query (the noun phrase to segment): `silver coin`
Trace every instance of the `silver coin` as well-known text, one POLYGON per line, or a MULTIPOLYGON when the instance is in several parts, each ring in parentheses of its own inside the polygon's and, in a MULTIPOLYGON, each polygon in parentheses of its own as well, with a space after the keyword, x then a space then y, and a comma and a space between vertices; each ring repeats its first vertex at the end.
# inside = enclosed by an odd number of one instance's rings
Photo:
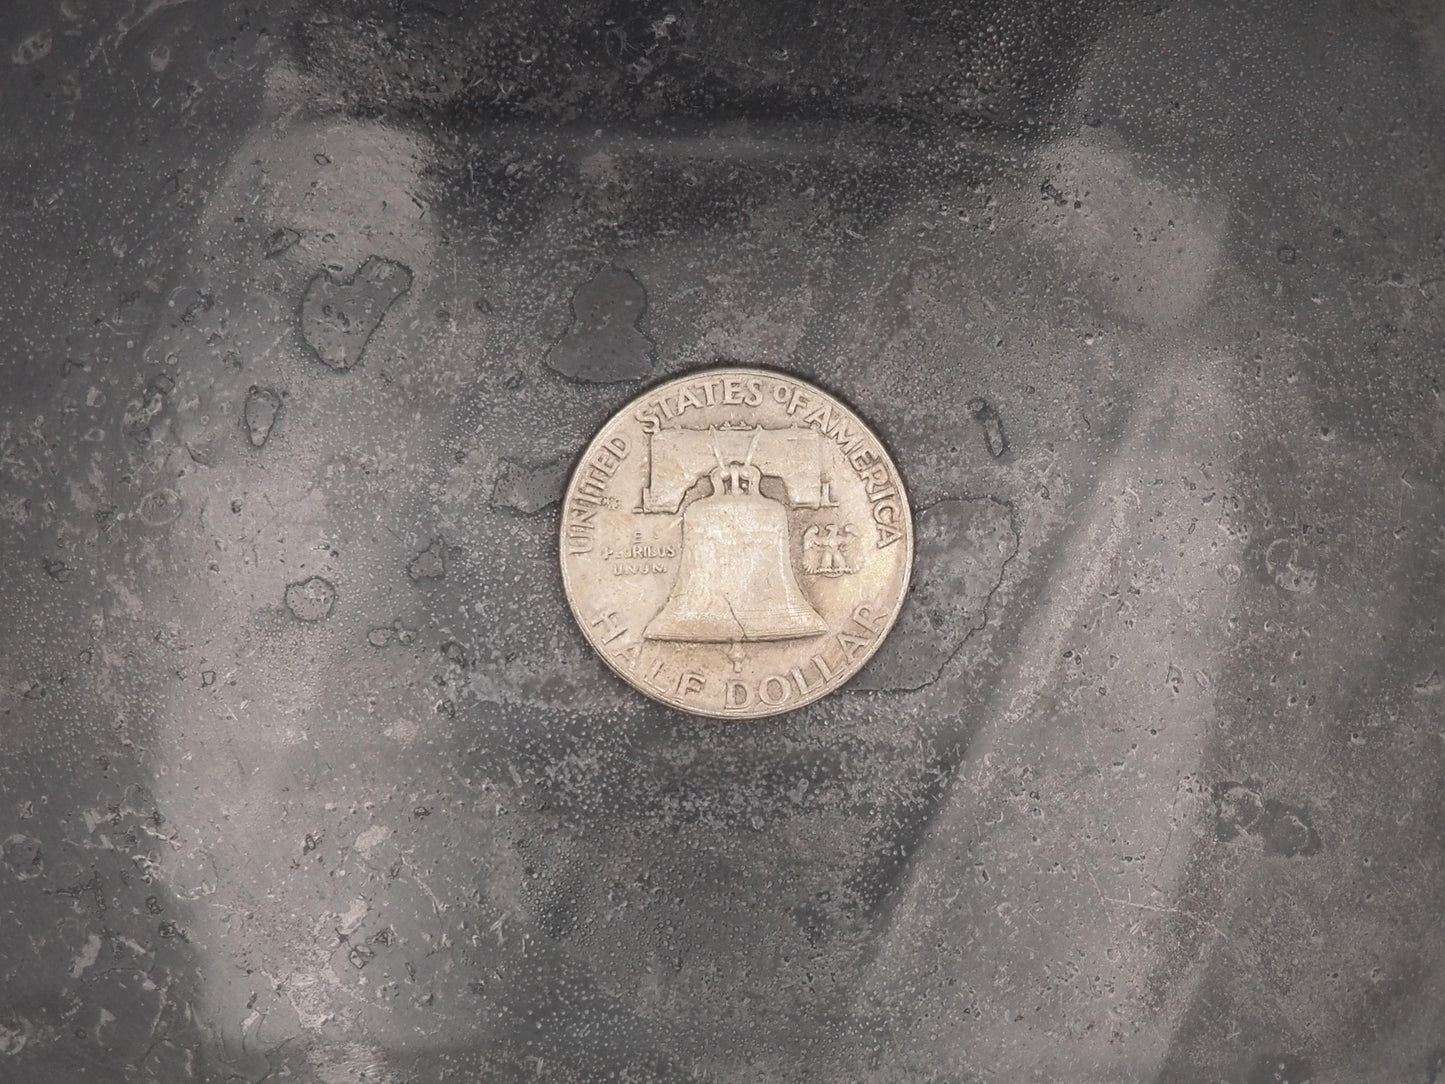
POLYGON ((875 435, 850 408, 806 381, 778 372, 745 368, 698 371, 647 391, 611 418, 589 444, 570 480, 560 515, 561 568, 566 595, 584 636, 613 670, 639 691, 682 711, 714 717, 757 718, 801 707, 842 686, 871 658, 893 625, 909 585, 914 540, 910 509, 898 470, 875 435))

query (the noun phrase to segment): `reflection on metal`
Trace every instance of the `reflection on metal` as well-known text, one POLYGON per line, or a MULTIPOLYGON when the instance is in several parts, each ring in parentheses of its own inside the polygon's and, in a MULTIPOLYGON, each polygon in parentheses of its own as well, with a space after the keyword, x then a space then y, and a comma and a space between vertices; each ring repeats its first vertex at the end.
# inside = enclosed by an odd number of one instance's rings
POLYGON ((592 645, 623 678, 643 692, 692 713, 755 718, 804 705, 846 682, 874 654, 899 612, 912 565, 913 527, 897 472, 872 433, 843 403, 789 375, 750 369, 722 369, 697 372, 650 391, 608 421, 584 454, 563 499, 562 575, 574 612, 592 645))

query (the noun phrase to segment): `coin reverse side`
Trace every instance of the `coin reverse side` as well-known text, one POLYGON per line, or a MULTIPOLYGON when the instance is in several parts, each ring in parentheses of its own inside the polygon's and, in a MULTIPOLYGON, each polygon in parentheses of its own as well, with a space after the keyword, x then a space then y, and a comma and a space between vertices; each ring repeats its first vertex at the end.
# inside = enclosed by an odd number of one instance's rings
POLYGON ((577 621, 592 646, 623 679, 647 695, 686 712, 716 717, 757 718, 801 707, 847 682, 874 653, 892 626, 908 588, 914 540, 910 509, 896 467, 874 434, 849 408, 808 382, 773 371, 727 368, 697 372, 651 389, 611 418, 591 442, 569 482, 561 513, 561 566, 565 591, 577 621))

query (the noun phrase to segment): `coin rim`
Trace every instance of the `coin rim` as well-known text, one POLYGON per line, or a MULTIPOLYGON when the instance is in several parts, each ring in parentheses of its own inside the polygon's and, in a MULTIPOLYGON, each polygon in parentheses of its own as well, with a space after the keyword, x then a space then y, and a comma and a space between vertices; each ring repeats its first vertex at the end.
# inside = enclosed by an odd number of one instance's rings
POLYGON ((869 422, 846 400, 807 379, 785 370, 754 367, 708 366, 679 374, 639 391, 606 418, 583 449, 571 471, 559 505, 558 528, 558 558, 566 601, 577 627, 593 651, 627 687, 670 709, 687 715, 737 721, 769 718, 802 709, 845 686, 857 676, 877 652, 892 630, 907 600, 911 584, 915 544, 915 526, 912 507, 903 476, 883 439, 869 422), (788 379, 820 393, 847 410, 875 441, 883 458, 896 479, 908 525, 908 542, 898 603, 869 650, 847 675, 826 683, 805 699, 763 711, 727 712, 685 707, 647 689, 613 661, 594 639, 577 608, 566 559, 566 508, 577 476, 609 429, 644 397, 713 373, 788 379))

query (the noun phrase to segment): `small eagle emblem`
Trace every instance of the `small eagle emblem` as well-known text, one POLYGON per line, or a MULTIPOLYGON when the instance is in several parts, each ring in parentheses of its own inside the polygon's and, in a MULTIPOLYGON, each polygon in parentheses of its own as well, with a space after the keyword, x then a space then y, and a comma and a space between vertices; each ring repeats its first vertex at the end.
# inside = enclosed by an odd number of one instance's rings
POLYGON ((810 574, 834 577, 855 572, 856 568, 851 564, 847 550, 850 542, 858 533, 852 524, 813 524, 807 528, 802 538, 804 571, 810 574))

